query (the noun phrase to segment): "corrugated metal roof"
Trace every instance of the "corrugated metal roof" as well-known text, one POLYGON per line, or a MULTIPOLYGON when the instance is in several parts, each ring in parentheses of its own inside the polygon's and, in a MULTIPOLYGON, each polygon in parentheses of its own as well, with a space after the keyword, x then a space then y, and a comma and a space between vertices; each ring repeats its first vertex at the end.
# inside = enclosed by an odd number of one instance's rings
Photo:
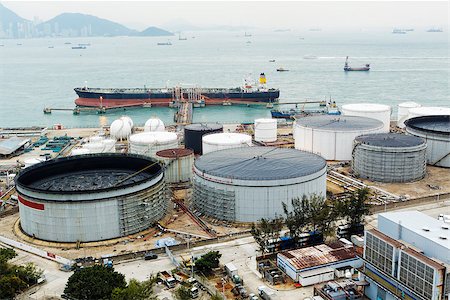
POLYGON ((356 141, 367 145, 383 147, 395 148, 412 147, 424 144, 425 142, 424 140, 418 137, 412 135, 408 135, 397 133, 378 133, 374 134, 371 134, 358 136, 355 140, 356 141))
MULTIPOLYGON (((347 247, 341 243, 341 247, 333 249, 333 248, 329 246, 324 244, 310 247, 287 251, 277 254, 283 256, 292 266, 298 270, 306 269, 323 265, 327 265, 339 261, 351 259, 356 257, 356 255, 353 247, 347 247)), ((335 247, 337 245, 332 245, 335 247)))
POLYGON ((296 119, 296 123, 300 126, 304 127, 308 127, 317 129, 326 130, 352 131, 359 130, 371 129, 383 127, 383 122, 375 119, 365 117, 353 116, 341 116, 323 115, 318 116, 304 117, 296 119))
POLYGON ((6 140, 0 141, 0 154, 3 155, 9 155, 13 153, 28 142, 31 140, 27 138, 13 137, 12 137, 6 140))
POLYGON ((412 118, 405 121, 405 126, 415 129, 423 131, 443 134, 450 135, 450 115, 434 115, 430 116, 424 116, 412 118))
POLYGON ((279 148, 271 147, 249 147, 245 148, 236 148, 217 151, 206 154, 196 160, 195 166, 199 171, 207 174, 224 178, 228 178, 246 180, 271 180, 295 178, 313 174, 325 168, 326 166, 326 161, 318 155, 311 153, 294 149, 279 148))

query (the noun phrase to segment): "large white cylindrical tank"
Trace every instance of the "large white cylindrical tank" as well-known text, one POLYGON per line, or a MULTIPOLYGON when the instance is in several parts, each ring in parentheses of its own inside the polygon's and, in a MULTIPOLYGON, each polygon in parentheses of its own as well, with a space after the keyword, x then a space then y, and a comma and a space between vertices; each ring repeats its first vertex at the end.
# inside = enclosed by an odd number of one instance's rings
POLYGON ((101 142, 94 142, 90 143, 85 143, 87 144, 83 145, 83 148, 87 149, 91 154, 98 153, 103 153, 105 149, 105 145, 101 142))
POLYGON ((448 107, 433 107, 421 106, 423 107, 411 108, 409 111, 407 120, 416 117, 424 116, 443 115, 450 115, 450 108, 448 107))
POLYGON ((397 122, 397 126, 400 128, 404 128, 405 127, 404 122, 407 118, 408 120, 409 110, 413 108, 421 107, 421 104, 417 104, 419 103, 408 101, 410 102, 405 102, 398 104, 397 122))
POLYGON ((264 142, 273 142, 277 140, 277 120, 275 119, 262 118, 260 119, 256 119, 254 124, 255 140, 255 141, 264 142))
POLYGON ((165 131, 165 126, 163 122, 163 121, 158 118, 150 118, 145 122, 144 129, 145 132, 164 131, 165 131))
POLYGON ((156 157, 159 161, 163 162, 165 167, 164 176, 167 183, 176 183, 187 182, 191 181, 193 173, 192 169, 194 161, 194 154, 191 149, 179 148, 175 148, 173 149, 168 149, 159 151, 156 153, 156 157))
POLYGON ((112 122, 110 126, 110 136, 115 139, 118 140, 126 140, 131 134, 132 128, 127 120, 121 118, 112 122))
POLYGON ((203 155, 194 162, 194 176, 193 205, 197 211, 212 218, 234 222, 255 222, 263 218, 273 218, 284 215, 283 204, 287 207, 288 211, 292 211, 292 199, 315 194, 326 197, 326 161, 321 157, 312 153, 292 149, 269 147, 248 147, 244 148, 234 148, 211 152, 203 155))
POLYGON ((322 156, 327 160, 334 160, 338 161, 345 160, 351 160, 352 156, 353 142, 356 137, 360 135, 374 133, 380 133, 384 132, 384 123, 378 120, 365 117, 351 116, 342 116, 320 115, 321 116, 302 117, 296 120, 294 124, 294 132, 295 148, 301 150, 312 152, 322 156))
POLYGON ((136 134, 130 136, 129 141, 129 152, 131 153, 145 155, 152 157, 156 157, 156 153, 159 151, 178 147, 178 138, 176 134, 172 132, 145 132, 136 134))
POLYGON ((252 138, 250 135, 239 133, 216 133, 212 134, 206 135, 202 137, 202 142, 203 154, 215 151, 226 149, 244 147, 248 147, 252 146, 252 138))
POLYGON ((383 132, 388 133, 390 130, 390 125, 391 107, 387 105, 370 103, 359 103, 357 104, 347 104, 342 106, 342 111, 343 115, 350 116, 357 116, 371 118, 379 120, 384 123, 383 132))
POLYGON ((91 153, 90 152, 90 150, 86 148, 73 148, 71 152, 71 156, 78 155, 82 155, 91 153))

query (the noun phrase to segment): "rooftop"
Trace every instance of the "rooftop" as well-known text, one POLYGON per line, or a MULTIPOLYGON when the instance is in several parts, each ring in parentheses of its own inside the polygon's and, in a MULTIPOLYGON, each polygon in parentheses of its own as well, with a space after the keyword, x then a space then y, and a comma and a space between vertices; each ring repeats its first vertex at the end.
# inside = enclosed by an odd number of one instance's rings
POLYGON ((397 133, 379 133, 373 134, 362 135, 355 138, 355 141, 368 145, 374 146, 394 148, 412 147, 421 145, 426 144, 424 140, 416 136, 397 133))
POLYGON ((243 148, 235 148, 211 152, 202 156, 196 160, 195 167, 201 172, 210 175, 225 178, 248 180, 274 180, 281 179, 296 178, 316 173, 322 170, 326 167, 326 161, 318 155, 311 153, 294 149, 267 147, 245 147, 243 148))
POLYGON ((428 116, 424 116, 412 118, 405 121, 405 125, 410 128, 415 129, 421 131, 436 133, 447 135, 450 135, 450 115, 432 115, 428 116))
POLYGON ((1 141, 0 142, 0 155, 9 155, 13 153, 30 141, 31 140, 27 138, 11 137, 11 138, 1 141))
POLYGON ((296 119, 296 124, 303 127, 308 127, 328 131, 336 130, 341 131, 357 131, 369 129, 382 128, 384 123, 375 119, 365 117, 353 116, 344 116, 322 115, 317 116, 304 117, 296 119))
POLYGON ((380 213, 378 217, 379 219, 378 227, 381 231, 380 224, 380 218, 384 218, 402 226, 402 227, 414 232, 418 235, 433 241, 441 246, 447 248, 450 252, 450 229, 444 229, 443 226, 448 228, 449 224, 444 223, 444 222, 431 217, 418 211, 396 211, 392 212, 380 213), (442 237, 446 237, 446 239, 442 239, 442 237))
POLYGON ((324 244, 298 249, 282 252, 277 255, 284 256, 287 261, 297 269, 300 270, 316 267, 327 265, 336 262, 356 258, 356 254, 352 246, 347 246, 340 242, 338 242, 331 245, 324 244))

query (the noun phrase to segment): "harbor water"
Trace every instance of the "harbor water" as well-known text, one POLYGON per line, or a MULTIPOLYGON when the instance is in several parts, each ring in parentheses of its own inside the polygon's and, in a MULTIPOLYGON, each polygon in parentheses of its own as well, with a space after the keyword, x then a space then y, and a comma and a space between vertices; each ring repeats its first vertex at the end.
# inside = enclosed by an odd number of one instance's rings
MULTIPOLYGON (((253 31, 251 37, 244 37, 243 32, 202 32, 186 33, 187 40, 179 41, 176 35, 170 38, 172 46, 157 46, 158 42, 167 41, 167 38, 149 37, 70 38, 14 40, 0 40, 0 80, 0 127, 12 127, 37 125, 50 126, 59 122, 67 127, 91 127, 108 124, 121 115, 129 115, 137 125, 142 125, 149 117, 159 117, 166 124, 173 123, 174 109, 154 107, 111 111, 103 115, 83 112, 78 116, 69 112, 56 111, 51 114, 43 114, 44 107, 61 108, 74 108, 75 93, 72 88, 86 85, 90 87, 171 87, 177 85, 207 87, 241 87, 244 78, 250 74, 256 80, 262 71, 266 74, 269 87, 280 88, 280 102, 333 99, 340 105, 351 103, 370 102, 392 105, 394 117, 397 103, 412 101, 429 106, 450 106, 449 85, 449 45, 447 33, 429 33, 419 30, 402 35, 394 35, 388 29, 384 32, 289 32, 253 31), (371 63, 370 72, 343 72, 345 56, 349 56, 350 65, 356 67, 371 63), (79 43, 91 43, 86 49, 71 49, 79 43), (279 67, 290 70, 287 72, 276 72, 279 67)), ((194 122, 251 122, 255 119, 270 117, 270 109, 263 106, 212 106, 194 109, 194 122)))

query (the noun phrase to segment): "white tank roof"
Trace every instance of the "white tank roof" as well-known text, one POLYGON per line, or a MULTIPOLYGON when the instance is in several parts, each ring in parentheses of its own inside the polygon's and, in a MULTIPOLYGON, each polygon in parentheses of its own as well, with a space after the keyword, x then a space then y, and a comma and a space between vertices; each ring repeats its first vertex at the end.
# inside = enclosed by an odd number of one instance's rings
POLYGON ((131 128, 130 123, 126 120, 121 118, 112 122, 110 126, 110 134, 113 138, 120 139, 126 139, 131 133, 131 128))
POLYGON ((161 144, 170 143, 177 140, 177 136, 175 133, 171 132, 142 132, 144 133, 140 133, 132 135, 131 135, 129 139, 130 143, 139 144, 154 144, 156 143, 161 144))
POLYGON ((342 110, 346 110, 360 112, 381 112, 390 111, 391 107, 387 105, 382 104, 368 103, 358 103, 354 104, 346 104, 342 106, 342 110))
POLYGON ((403 102, 398 104, 398 107, 409 108, 421 107, 421 104, 411 101, 407 101, 409 102, 403 102))
POLYGON ((260 119, 255 119, 255 123, 268 123, 272 124, 273 123, 277 123, 277 120, 276 119, 268 118, 258 118, 260 119))
POLYGON ((202 141, 209 144, 220 145, 228 145, 243 144, 247 144, 251 143, 252 138, 250 135, 238 133, 214 133, 216 134, 211 134, 203 136, 202 141))
POLYGON ((131 118, 127 116, 122 116, 120 119, 124 120, 128 122, 130 126, 130 128, 133 128, 134 124, 131 118))
POLYGON ((89 154, 90 152, 90 150, 86 148, 74 148, 73 150, 72 148, 71 155, 78 155, 89 154))
POLYGON ((450 115, 450 108, 448 107, 431 107, 424 106, 420 107, 412 108, 409 110, 409 114, 412 115, 419 115, 417 116, 424 115, 450 115))
POLYGON ((144 131, 148 132, 149 130, 150 132, 157 131, 163 131, 165 130, 165 126, 163 122, 163 121, 158 118, 149 118, 145 123, 144 127, 144 131))

